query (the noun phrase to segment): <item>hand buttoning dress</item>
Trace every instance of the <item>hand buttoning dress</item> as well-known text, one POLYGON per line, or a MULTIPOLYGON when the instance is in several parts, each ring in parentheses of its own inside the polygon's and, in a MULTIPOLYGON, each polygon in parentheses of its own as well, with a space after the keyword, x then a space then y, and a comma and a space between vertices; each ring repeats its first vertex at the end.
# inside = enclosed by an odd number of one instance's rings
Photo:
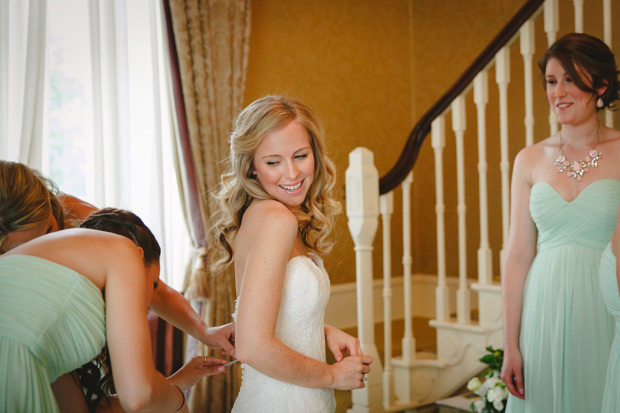
POLYGON ((618 393, 620 392, 620 298, 616 273, 616 259, 609 245, 605 250, 602 257, 600 267, 600 281, 601 291, 607 307, 610 313, 615 319, 615 335, 611 349, 608 364, 603 402, 601 413, 620 413, 620 397, 618 393))
MULTIPOLYGON (((330 292, 330 281, 321 259, 312 253, 312 258, 305 256, 297 256, 291 259, 287 265, 280 307, 275 332, 275 337, 290 348, 307 356, 323 362, 326 361, 324 329, 324 315, 330 292)), ((280 412, 311 413, 334 412, 336 405, 333 390, 322 388, 308 388, 277 380, 262 374, 248 365, 242 363, 242 382, 239 394, 232 409, 233 413, 275 413, 280 412)), ((236 312, 234 316, 236 322, 236 312)))
POLYGON ((86 278, 71 269, 38 257, 23 255, 15 255, 0 258, 0 412, 38 412, 53 413, 59 411, 50 384, 63 374, 74 370, 98 355, 105 344, 105 305, 100 290, 86 278))
POLYGON ((602 253, 609 242, 616 224, 617 212, 620 205, 620 180, 604 179, 591 183, 573 202, 567 202, 546 182, 537 183, 532 187, 530 197, 530 211, 538 231, 538 251, 530 269, 525 284, 520 336, 520 349, 523 357, 525 401, 510 395, 506 412, 557 413, 569 413, 600 412, 607 365, 615 325, 604 304, 599 284, 599 266, 602 253))

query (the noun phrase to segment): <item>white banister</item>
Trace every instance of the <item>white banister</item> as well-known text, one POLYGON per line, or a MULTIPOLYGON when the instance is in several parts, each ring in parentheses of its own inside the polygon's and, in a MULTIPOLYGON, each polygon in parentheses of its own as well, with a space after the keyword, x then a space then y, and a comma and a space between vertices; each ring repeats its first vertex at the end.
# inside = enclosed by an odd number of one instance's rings
POLYGON ((392 307, 391 268, 391 217, 394 211, 393 202, 393 191, 380 196, 380 211, 382 219, 383 251, 383 289, 384 311, 384 360, 383 383, 383 405, 387 410, 394 400, 394 376, 392 368, 392 327, 391 323, 392 317, 391 305, 392 307))
MULTIPOLYGON (((603 0, 603 21, 604 37, 604 41, 611 50, 612 47, 612 13, 611 0, 603 0)), ((613 114, 608 108, 605 112, 605 125, 610 128, 613 128, 613 114)))
MULTIPOLYGON (((379 203, 379 183, 378 172, 374 165, 374 154, 366 148, 357 148, 349 154, 349 166, 345 172, 347 194, 346 211, 348 219, 348 226, 355 246, 356 264, 357 315, 358 335, 364 353, 370 355, 374 358, 373 367, 374 371, 382 371, 381 364, 374 338, 373 278, 372 261, 373 242, 378 225, 379 203)), ((369 374, 365 388, 354 390, 352 394, 354 412, 363 412, 380 411, 382 407, 382 374, 369 374)))
POLYGON ((603 28, 604 34, 603 39, 606 44, 612 49, 612 15, 611 0, 603 0, 603 28))
POLYGON ((582 0, 573 0, 574 7, 575 25, 575 30, 573 30, 577 33, 583 33, 583 11, 584 1, 582 0))
MULTIPOLYGON (((555 42, 557 34, 559 30, 559 4, 558 0, 546 0, 544 4, 544 30, 547 35, 547 41, 549 47, 555 42)), ((552 112, 550 109, 548 120, 550 127, 550 134, 553 135, 558 131, 558 125, 552 112)))
POLYGON ((534 144, 534 125, 533 102, 533 76, 532 69, 533 56, 535 52, 535 32, 534 21, 528 20, 520 30, 520 43, 521 53, 523 57, 524 69, 524 81, 525 103, 525 114, 524 123, 526 131, 526 146, 534 144))
POLYGON ((432 132, 432 146, 434 151, 435 163, 436 218, 437 252, 438 283, 436 289, 436 319, 440 321, 446 321, 450 318, 449 301, 449 292, 446 280, 446 263, 445 240, 445 211, 444 196, 443 173, 443 150, 445 146, 445 116, 441 115, 433 121, 431 126, 432 132))
POLYGON ((504 252, 507 244, 509 227, 509 207, 510 199, 509 195, 510 169, 508 139, 508 100, 507 91, 510 80, 510 48, 504 47, 496 54, 496 81, 499 91, 500 133, 500 163, 502 203, 502 248, 500 254, 500 264, 502 264, 504 252))
POLYGON ((412 281, 411 277, 412 269, 411 240, 411 185, 413 181, 413 171, 409 173, 402 183, 402 203, 403 225, 403 261, 404 317, 404 324, 405 328, 404 335, 402 339, 402 356, 405 361, 413 361, 416 357, 416 348, 412 322, 413 317, 412 310, 412 281))
POLYGON ((546 0, 544 4, 544 30, 547 35, 547 42, 548 46, 552 45, 555 41, 559 30, 559 5, 558 0, 546 0))
POLYGON ((465 172, 464 161, 465 157, 464 150, 464 133, 466 129, 466 123, 465 100, 462 95, 455 99, 451 106, 452 112, 452 127, 455 134, 456 144, 457 198, 458 236, 459 286, 457 292, 457 322, 461 324, 469 323, 471 319, 470 292, 467 286, 467 251, 466 222, 465 178, 465 172))
POLYGON ((490 284, 492 280, 492 253, 489 241, 488 210, 487 174, 488 166, 486 156, 486 106, 488 103, 488 76, 487 71, 483 71, 478 74, 474 80, 474 101, 477 111, 478 143, 478 163, 479 185, 480 235, 480 245, 478 251, 478 282, 481 284, 490 284))

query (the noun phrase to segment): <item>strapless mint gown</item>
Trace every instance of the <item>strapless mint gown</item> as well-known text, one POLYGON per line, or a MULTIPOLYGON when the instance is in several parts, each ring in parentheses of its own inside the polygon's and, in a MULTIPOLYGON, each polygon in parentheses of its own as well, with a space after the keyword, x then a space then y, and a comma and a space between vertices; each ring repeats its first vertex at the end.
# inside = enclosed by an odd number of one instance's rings
POLYGON ((105 307, 101 291, 85 277, 68 268, 37 257, 21 255, 0 258, 0 412, 38 412, 53 413, 59 410, 50 386, 60 375, 74 370, 98 355, 105 343, 105 307))
POLYGON ((618 394, 620 391, 620 298, 616 273, 616 259, 609 245, 605 250, 602 257, 600 267, 600 279, 601 291, 608 310, 615 319, 615 335, 611 349, 608 366, 603 401, 602 413, 620 413, 620 398, 618 394))
POLYGON ((610 241, 616 223, 620 199, 620 180, 604 179, 590 184, 573 202, 566 202, 548 183, 538 183, 532 187, 530 197, 530 212, 538 231, 538 250, 527 277, 525 285, 520 335, 520 345, 524 366, 525 401, 512 396, 508 398, 507 412, 556 413, 572 413, 599 412, 601 408, 608 359, 614 332, 614 323, 605 306, 599 283, 599 268, 602 252, 610 241))

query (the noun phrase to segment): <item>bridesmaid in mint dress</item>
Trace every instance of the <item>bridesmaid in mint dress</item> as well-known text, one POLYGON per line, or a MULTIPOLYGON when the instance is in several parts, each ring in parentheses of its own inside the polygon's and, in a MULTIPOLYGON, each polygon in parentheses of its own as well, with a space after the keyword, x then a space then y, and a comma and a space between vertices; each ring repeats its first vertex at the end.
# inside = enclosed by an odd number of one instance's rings
POLYGON ((613 320, 605 307, 599 284, 599 267, 602 253, 611 238, 620 202, 620 132, 600 124, 598 112, 618 100, 618 74, 613 54, 603 42, 589 35, 573 33, 563 36, 550 47, 539 62, 550 108, 561 127, 557 133, 522 150, 515 159, 512 182, 511 227, 503 265, 502 285, 505 353, 501 376, 511 394, 507 404, 507 412, 583 413, 601 411, 606 368, 614 332, 613 320))
MULTIPOLYGON (((183 392, 205 375, 223 372, 225 360, 201 357, 193 360, 167 380, 155 370, 151 354, 151 343, 146 317, 146 311, 159 280, 159 253, 153 261, 148 261, 149 254, 128 239, 133 236, 125 230, 127 238, 107 232, 88 229, 71 229, 39 237, 12 249, 0 257, 0 382, 0 412, 58 412, 58 406, 50 384, 63 374, 75 369, 96 356, 107 341, 118 400, 125 410, 150 409, 161 411, 187 411, 183 392)), ((77 406, 70 411, 81 411, 82 406, 77 406)))
MULTIPOLYGON (((619 275, 616 258, 620 252, 620 229, 616 227, 612 240, 605 250, 602 257, 600 267, 600 281, 601 291, 607 307, 610 313, 615 319, 615 334, 610 353, 601 413, 620 413, 620 397, 617 395, 620 390, 620 294, 618 286, 618 277, 619 275)), ((620 222, 620 210, 617 218, 620 222)))

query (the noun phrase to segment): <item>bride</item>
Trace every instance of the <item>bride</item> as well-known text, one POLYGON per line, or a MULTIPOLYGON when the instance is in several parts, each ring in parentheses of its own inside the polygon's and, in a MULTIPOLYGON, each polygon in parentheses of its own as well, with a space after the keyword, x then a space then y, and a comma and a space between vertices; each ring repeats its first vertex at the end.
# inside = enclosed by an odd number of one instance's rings
POLYGON ((212 264, 216 271, 234 262, 238 301, 235 312, 237 357, 242 363, 242 386, 232 412, 328 412, 336 410, 333 389, 348 390, 363 388, 372 358, 363 354, 358 340, 335 328, 323 324, 325 307, 329 297, 329 279, 318 254, 327 252, 333 245, 327 238, 334 225, 334 216, 340 212, 340 204, 331 197, 335 181, 335 169, 325 152, 322 131, 317 120, 307 107, 295 100, 274 96, 267 96, 252 103, 240 113, 230 138, 231 144, 227 173, 223 174, 215 196, 217 203, 212 236, 215 256, 220 258, 212 264), (330 365, 326 363, 325 345, 335 355, 336 363, 330 365))

